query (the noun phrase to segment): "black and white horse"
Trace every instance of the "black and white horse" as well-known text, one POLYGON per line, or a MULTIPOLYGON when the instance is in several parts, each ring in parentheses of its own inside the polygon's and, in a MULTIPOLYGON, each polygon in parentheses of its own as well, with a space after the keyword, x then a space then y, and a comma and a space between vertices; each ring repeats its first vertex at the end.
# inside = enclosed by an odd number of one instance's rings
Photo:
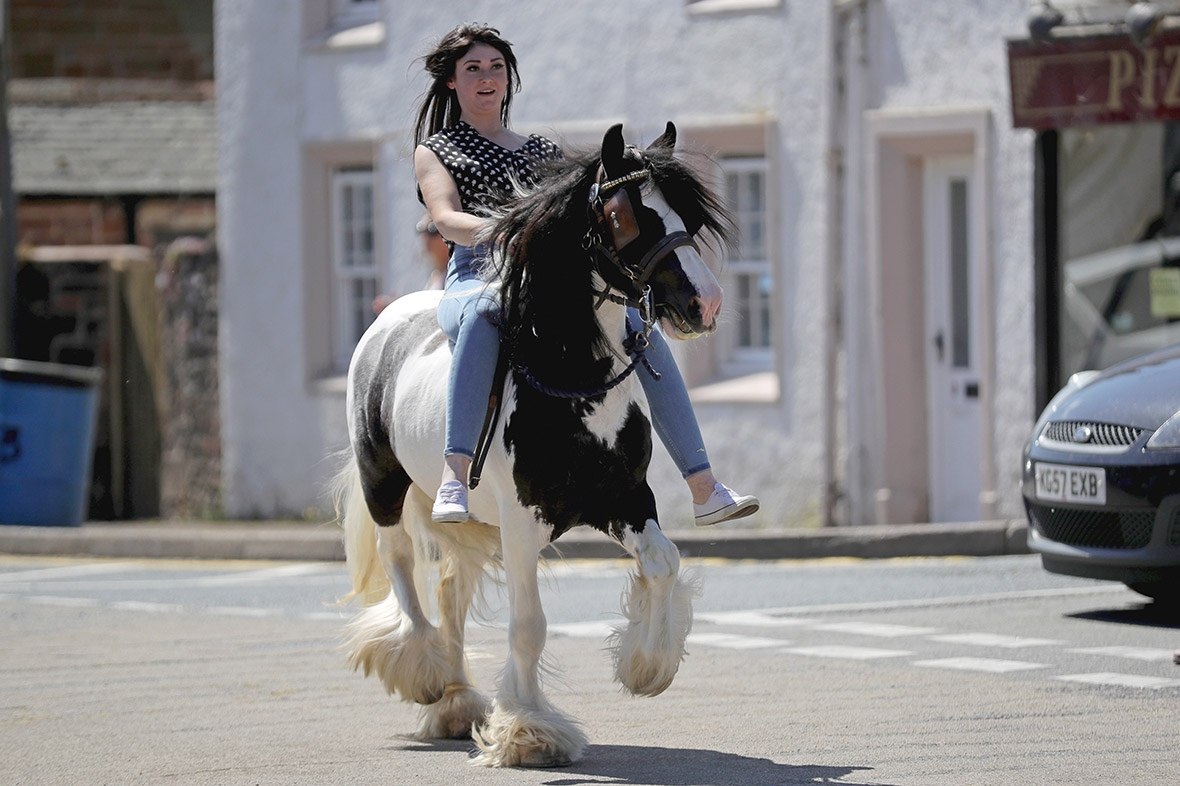
POLYGON ((647 404, 637 374, 648 374, 642 353, 654 321, 662 318, 666 331, 682 339, 714 331, 722 293, 692 239, 703 229, 722 241, 732 224, 719 202, 674 152, 675 129, 672 124, 645 152, 624 145, 621 125, 607 131, 600 151, 555 162, 539 184, 506 207, 489 235, 498 249, 494 287, 501 302, 503 347, 512 365, 501 394, 504 410, 495 429, 481 484, 469 492, 470 522, 433 525, 429 511, 441 468, 450 348, 436 321, 437 292, 414 293, 388 306, 360 341, 349 368, 347 401, 351 454, 338 482, 347 556, 356 595, 368 604, 349 625, 352 666, 377 675, 389 691, 424 706, 419 737, 472 736, 481 751, 476 763, 494 766, 554 766, 580 758, 587 741, 579 726, 546 700, 538 677, 547 630, 536 579, 540 550, 572 527, 586 524, 611 536, 637 561, 622 607, 625 620, 611 636, 617 678, 632 694, 657 695, 670 685, 682 660, 698 583, 681 574, 680 553, 660 530, 654 497, 646 479, 652 444, 647 404), (492 702, 471 686, 464 657, 464 622, 490 562, 502 565, 510 612, 508 657, 492 702), (414 568, 438 561, 437 624, 431 621, 414 568), (644 329, 629 330, 625 314, 629 304, 644 314, 644 329))

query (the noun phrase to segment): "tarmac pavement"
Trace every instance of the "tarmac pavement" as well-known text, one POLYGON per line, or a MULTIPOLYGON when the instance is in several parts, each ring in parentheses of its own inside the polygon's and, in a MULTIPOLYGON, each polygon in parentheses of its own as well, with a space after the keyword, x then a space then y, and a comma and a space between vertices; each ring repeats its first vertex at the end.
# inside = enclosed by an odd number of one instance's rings
MULTIPOLYGON (((344 560, 341 530, 334 524, 287 521, 150 521, 88 522, 78 527, 47 527, 0 525, 0 553, 12 555, 75 556, 118 558, 245 559, 258 560, 331 561, 344 560)), ((827 528, 814 530, 784 529, 779 530, 727 528, 724 524, 698 530, 666 530, 685 556, 767 560, 842 557, 869 559, 928 556, 988 556, 1029 553, 1025 520, 1001 520, 984 522, 943 524, 917 524, 827 528)), ((583 526, 568 533, 552 546, 566 559, 625 557, 622 547, 604 535, 583 526)))

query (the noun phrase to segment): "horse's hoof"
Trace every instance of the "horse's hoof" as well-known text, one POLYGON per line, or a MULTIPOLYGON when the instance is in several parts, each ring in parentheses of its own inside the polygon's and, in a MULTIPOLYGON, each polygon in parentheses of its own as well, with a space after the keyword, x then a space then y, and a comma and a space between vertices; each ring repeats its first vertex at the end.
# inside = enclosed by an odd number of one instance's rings
POLYGON ((521 753, 519 766, 531 768, 555 768, 566 767, 572 765, 572 759, 565 754, 548 752, 542 749, 532 749, 521 753))

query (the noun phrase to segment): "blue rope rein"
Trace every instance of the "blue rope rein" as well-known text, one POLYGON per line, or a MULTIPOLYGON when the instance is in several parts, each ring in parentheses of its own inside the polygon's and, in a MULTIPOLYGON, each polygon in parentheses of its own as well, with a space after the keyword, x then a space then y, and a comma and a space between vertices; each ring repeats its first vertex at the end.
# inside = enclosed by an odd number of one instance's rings
POLYGON ((513 367, 529 385, 543 394, 553 397, 571 399, 588 399, 602 396, 622 383, 641 363, 657 382, 661 379, 661 375, 652 365, 645 355, 648 344, 647 336, 641 332, 631 332, 624 341, 624 349, 634 357, 624 370, 612 379, 591 390, 571 391, 552 387, 542 382, 525 366, 514 362, 513 367))

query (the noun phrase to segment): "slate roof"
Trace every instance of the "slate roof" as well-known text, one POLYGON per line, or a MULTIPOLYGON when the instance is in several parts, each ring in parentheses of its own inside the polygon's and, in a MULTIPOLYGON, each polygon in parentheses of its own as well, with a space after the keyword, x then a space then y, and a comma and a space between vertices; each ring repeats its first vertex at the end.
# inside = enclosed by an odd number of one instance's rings
POLYGON ((214 100, 113 100, 88 103, 44 102, 26 103, 10 102, 8 118, 13 162, 14 191, 18 194, 78 195, 215 193, 217 184, 216 123, 214 100))

